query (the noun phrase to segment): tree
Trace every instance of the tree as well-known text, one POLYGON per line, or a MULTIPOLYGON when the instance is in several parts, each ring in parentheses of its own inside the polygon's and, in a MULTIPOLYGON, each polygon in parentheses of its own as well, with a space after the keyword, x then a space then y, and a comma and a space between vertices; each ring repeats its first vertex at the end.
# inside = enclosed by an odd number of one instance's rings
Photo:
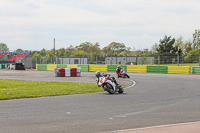
POLYGON ((78 57, 76 56, 83 57, 81 56, 86 56, 88 54, 86 52, 82 50, 77 50, 79 51, 73 52, 71 56, 78 57))
POLYGON ((193 50, 197 50, 200 49, 200 29, 194 31, 196 32, 193 34, 193 50))
POLYGON ((57 56, 64 56, 65 54, 65 50, 66 52, 65 48, 61 48, 57 50, 56 51, 57 56))
POLYGON ((182 54, 187 55, 192 49, 192 43, 189 39, 188 41, 185 41, 185 46, 184 53, 182 54))
POLYGON ((82 50, 86 52, 88 52, 88 49, 91 48, 89 47, 93 45, 93 44, 89 42, 84 42, 86 43, 81 43, 80 45, 75 47, 77 51, 78 50, 82 50))
POLYGON ((158 48, 158 44, 156 42, 151 48, 152 53, 156 53, 158 48))
POLYGON ((88 51, 90 60, 90 63, 95 63, 96 62, 96 58, 97 56, 100 57, 102 56, 102 52, 100 48, 98 47, 100 46, 98 42, 96 43, 93 45, 93 44, 89 47, 88 51))
POLYGON ((25 51, 21 49, 17 49, 16 52, 23 52, 25 51))
POLYGON ((41 56, 40 55, 39 51, 32 51, 31 53, 33 58, 37 57, 41 56))
POLYGON ((46 56, 47 52, 47 50, 43 48, 40 52, 40 56, 46 56))
POLYGON ((115 56, 119 56, 119 54, 123 51, 130 50, 129 46, 128 48, 122 43, 113 42, 111 43, 107 46, 103 48, 103 50, 107 55, 111 54, 109 55, 115 56))
POLYGON ((9 49, 5 43, 0 43, 0 52, 8 52, 9 50, 9 49))
POLYGON ((152 51, 147 50, 149 49, 144 49, 142 55, 143 56, 152 56, 152 51))
POLYGON ((66 49, 65 56, 69 56, 72 55, 72 54, 75 50, 76 49, 72 46, 74 45, 71 45, 66 49))
POLYGON ((102 51, 104 52, 105 56, 109 56, 111 50, 110 47, 107 46, 103 48, 102 51))
POLYGON ((194 63, 198 62, 199 58, 199 55, 198 55, 200 52, 200 50, 191 50, 184 59, 185 61, 190 63, 194 63))
POLYGON ((159 41, 160 43, 158 46, 157 50, 159 54, 165 55, 163 54, 168 55, 175 55, 178 51, 179 56, 181 53, 181 49, 177 49, 179 48, 176 46, 174 46, 175 40, 175 38, 171 39, 171 36, 167 37, 166 35, 164 38, 165 39, 163 39, 159 41))
POLYGON ((95 43, 95 45, 91 45, 88 49, 88 51, 90 54, 101 55, 101 49, 98 47, 100 46, 99 43, 95 43))
POLYGON ((183 40, 183 37, 181 36, 177 38, 174 44, 174 46, 175 46, 179 49, 177 50, 181 49, 183 54, 184 52, 185 54, 185 44, 183 40))
POLYGON ((54 57, 54 51, 47 51, 46 57, 47 55, 48 59, 50 57, 54 57))

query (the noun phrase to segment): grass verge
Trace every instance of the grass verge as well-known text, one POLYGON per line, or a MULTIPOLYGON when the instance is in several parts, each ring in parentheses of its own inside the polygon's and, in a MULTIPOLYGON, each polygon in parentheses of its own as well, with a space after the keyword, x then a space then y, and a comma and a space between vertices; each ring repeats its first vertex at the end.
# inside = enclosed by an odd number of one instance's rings
POLYGON ((82 83, 66 82, 46 81, 22 81, 14 80, 0 79, 0 100, 9 99, 29 98, 40 97, 52 96, 67 95, 79 94, 90 93, 102 92, 104 90, 101 88, 97 87, 97 85, 96 84, 88 83, 82 83))

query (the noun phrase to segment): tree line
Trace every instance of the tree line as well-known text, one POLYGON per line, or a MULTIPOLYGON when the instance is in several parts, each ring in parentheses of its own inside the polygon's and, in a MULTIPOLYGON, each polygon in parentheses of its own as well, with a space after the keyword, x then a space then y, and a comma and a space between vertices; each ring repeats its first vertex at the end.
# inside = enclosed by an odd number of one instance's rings
MULTIPOLYGON (((180 55, 178 56, 195 56, 199 54, 200 54, 200 28, 193 33, 193 40, 184 40, 182 36, 181 36, 176 39, 171 36, 169 36, 165 35, 164 38, 159 40, 159 43, 154 43, 156 44, 152 45, 151 49, 136 50, 135 48, 128 47, 123 43, 116 42, 112 42, 107 46, 102 49, 101 50, 100 45, 98 42, 94 43, 88 42, 80 43, 82 44, 75 46, 71 45, 69 46, 70 47, 57 49, 54 52, 54 49, 48 50, 44 48, 42 50, 38 51, 36 50, 31 52, 32 57, 57 57, 55 56, 62 57, 86 57, 95 58, 98 54, 98 57, 113 56, 154 56, 159 54, 160 55, 169 55, 174 56, 178 54, 180 55)), ((7 52, 10 50, 9 49, 5 43, 0 43, 0 52, 7 52)), ((18 49, 14 51, 17 52, 29 52, 28 50, 18 49)))

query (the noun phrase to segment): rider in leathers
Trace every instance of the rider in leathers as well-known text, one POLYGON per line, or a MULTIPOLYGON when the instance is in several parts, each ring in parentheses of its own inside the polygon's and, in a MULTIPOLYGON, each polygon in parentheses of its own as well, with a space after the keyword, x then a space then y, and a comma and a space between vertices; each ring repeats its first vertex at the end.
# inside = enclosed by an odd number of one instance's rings
POLYGON ((117 66, 116 73, 118 78, 119 78, 121 69, 123 69, 119 66, 117 66))
POLYGON ((98 85, 99 81, 99 78, 104 76, 104 77, 108 78, 112 81, 117 85, 119 85, 114 77, 110 76, 110 74, 102 73, 99 71, 97 71, 96 74, 95 74, 98 87, 102 87, 98 85))

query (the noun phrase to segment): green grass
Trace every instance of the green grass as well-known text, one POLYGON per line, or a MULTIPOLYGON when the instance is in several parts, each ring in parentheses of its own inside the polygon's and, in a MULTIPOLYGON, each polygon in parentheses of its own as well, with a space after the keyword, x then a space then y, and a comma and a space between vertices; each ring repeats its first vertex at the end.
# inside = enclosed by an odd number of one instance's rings
POLYGON ((86 83, 80 83, 66 82, 46 81, 24 81, 12 80, 0 79, 0 100, 7 99, 12 99, 27 98, 42 97, 51 96, 68 95, 79 94, 90 93, 101 92, 104 90, 101 88, 97 87, 97 85, 96 84, 86 83))

